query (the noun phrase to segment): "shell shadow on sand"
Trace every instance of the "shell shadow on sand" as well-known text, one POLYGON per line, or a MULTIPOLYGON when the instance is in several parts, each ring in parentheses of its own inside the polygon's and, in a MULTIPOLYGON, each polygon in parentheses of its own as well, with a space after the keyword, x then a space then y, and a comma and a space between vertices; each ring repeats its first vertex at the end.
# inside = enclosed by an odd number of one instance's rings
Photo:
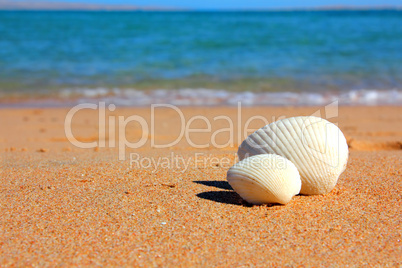
MULTIPOLYGON (((200 193, 196 195, 197 197, 208 200, 220 203, 229 204, 248 207, 252 207, 253 205, 247 202, 240 197, 233 189, 227 181, 192 181, 195 183, 218 188, 225 190, 226 191, 209 191, 200 193)), ((283 205, 277 204, 264 204, 268 207, 280 207, 283 205)))
POLYGON ((227 181, 192 181, 195 183, 218 188, 226 190, 233 190, 233 189, 227 181))
POLYGON ((226 190, 224 191, 210 191, 204 192, 197 194, 197 197, 208 200, 221 203, 237 205, 242 206, 252 206, 245 201, 235 192, 233 190, 229 183, 225 181, 192 181, 195 183, 218 188, 226 190), (232 191, 227 191, 227 190, 231 190, 232 191))

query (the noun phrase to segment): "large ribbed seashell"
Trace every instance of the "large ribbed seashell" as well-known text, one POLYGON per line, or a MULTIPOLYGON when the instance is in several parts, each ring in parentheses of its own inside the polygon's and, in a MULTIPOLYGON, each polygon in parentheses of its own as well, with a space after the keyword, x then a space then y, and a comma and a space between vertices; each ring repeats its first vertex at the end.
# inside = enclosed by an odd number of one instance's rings
POLYGON ((232 188, 244 199, 248 202, 253 204, 276 203, 285 204, 290 202, 291 198, 299 193, 301 186, 301 182, 299 173, 295 165, 285 158, 277 155, 269 154, 261 154, 255 156, 249 157, 237 163, 228 170, 227 179, 232 188))
POLYGON ((324 194, 329 192, 334 188, 341 173, 345 170, 348 158, 348 146, 345 138, 343 134, 337 126, 324 119, 312 116, 302 116, 283 119, 265 126, 252 134, 241 144, 238 151, 238 155, 241 160, 249 156, 261 154, 275 154, 283 156, 296 165, 301 177, 302 185, 300 193, 305 194, 324 194))

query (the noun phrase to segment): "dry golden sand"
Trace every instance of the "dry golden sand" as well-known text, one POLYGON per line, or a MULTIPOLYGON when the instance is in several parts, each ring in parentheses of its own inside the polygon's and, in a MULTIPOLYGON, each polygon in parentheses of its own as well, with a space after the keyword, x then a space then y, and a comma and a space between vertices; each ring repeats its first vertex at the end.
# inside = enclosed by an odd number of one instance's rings
MULTIPOLYGON (((402 263, 402 150, 402 107, 340 107, 339 116, 330 120, 339 124, 350 144, 350 160, 335 189, 325 196, 297 196, 286 206, 271 205, 251 206, 242 201, 226 182, 226 173, 231 163, 213 162, 227 158, 233 163, 238 141, 236 132, 233 147, 195 149, 184 139, 174 146, 159 150, 151 149, 150 142, 138 150, 127 150, 155 160, 173 155, 189 161, 189 168, 183 172, 183 166, 159 169, 130 167, 130 160, 119 161, 117 149, 109 148, 79 149, 70 144, 64 134, 64 119, 68 109, 14 109, 0 110, 0 154, 1 158, 0 183, 0 266, 110 265, 175 267, 202 266, 232 267, 303 266, 379 266, 400 267, 402 263), (198 160, 206 163, 195 162, 195 153, 201 153, 198 160)), ((78 140, 86 142, 99 140, 97 113, 86 109, 78 113, 73 121, 73 131, 78 140)), ((179 130, 179 120, 172 111, 162 109, 157 115, 157 129, 153 136, 147 134, 148 139, 154 138, 157 143, 173 141, 179 130)), ((264 115, 270 122, 273 117, 313 114, 318 108, 264 108, 243 108, 241 123, 234 122, 233 128, 243 125, 253 115, 264 115)), ((236 108, 183 108, 186 119, 199 114, 207 115, 210 119, 218 115, 226 115, 236 120, 237 112, 236 108)), ((140 115, 149 122, 150 110, 145 108, 110 111, 107 116, 140 115)), ((133 141, 143 135, 139 125, 133 124, 126 128, 127 137, 133 141)), ((210 141, 212 133, 192 133, 191 140, 200 144, 210 141)), ((222 145, 227 138, 227 133, 221 133, 215 137, 222 145)), ((223 122, 212 123, 213 130, 229 126, 223 122)), ((251 123, 251 127, 258 128, 264 124, 257 120, 251 123)), ((194 122, 193 127, 206 127, 201 123, 194 122)))

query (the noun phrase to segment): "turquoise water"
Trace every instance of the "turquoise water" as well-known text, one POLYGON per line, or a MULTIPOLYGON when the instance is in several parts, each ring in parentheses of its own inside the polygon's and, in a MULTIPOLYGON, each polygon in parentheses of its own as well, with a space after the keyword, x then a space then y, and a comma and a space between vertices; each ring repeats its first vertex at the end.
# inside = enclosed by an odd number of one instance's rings
POLYGON ((71 88, 78 92, 82 89, 103 88, 135 89, 139 90, 197 88, 221 89, 226 91, 281 92, 307 92, 347 91, 362 89, 389 90, 402 90, 402 11, 344 11, 244 12, 4 12, 0 13, 0 93, 13 93, 50 94, 71 88))

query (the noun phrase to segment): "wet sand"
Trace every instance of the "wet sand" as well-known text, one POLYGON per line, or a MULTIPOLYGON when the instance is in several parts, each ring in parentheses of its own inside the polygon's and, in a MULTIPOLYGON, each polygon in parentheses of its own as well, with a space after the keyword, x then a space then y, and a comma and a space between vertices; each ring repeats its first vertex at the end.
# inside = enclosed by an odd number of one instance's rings
MULTIPOLYGON (((1 158, 0 181, 0 266, 28 266, 83 265, 189 267, 216 266, 220 267, 315 266, 381 266, 398 267, 402 265, 402 149, 402 107, 340 107, 339 115, 314 107, 267 107, 242 108, 240 119, 237 108, 181 108, 187 124, 195 115, 204 115, 211 121, 211 130, 203 133, 188 133, 174 142, 181 133, 181 120, 176 111, 167 108, 155 110, 154 132, 148 132, 137 122, 130 122, 122 129, 118 117, 140 116, 151 127, 151 108, 126 108, 107 111, 105 123, 101 122, 97 111, 88 109, 77 112, 72 121, 72 134, 78 142, 86 143, 95 142, 94 148, 80 149, 70 143, 66 136, 64 123, 68 109, 0 109, 0 154, 1 158), (243 140, 241 133, 249 118, 256 115, 263 116, 270 122, 283 117, 318 114, 339 125, 347 138, 351 150, 347 170, 342 174, 334 190, 327 195, 315 196, 297 196, 287 205, 252 206, 244 202, 230 187, 226 180, 227 169, 234 163, 238 144, 243 140), (133 143, 144 137, 145 144, 137 149, 125 148, 125 160, 119 160, 119 136, 122 132, 133 143), (159 145, 174 143, 166 148, 154 149, 152 143, 159 145), (234 130, 232 140, 228 131, 216 132, 225 128, 234 130), (224 116, 233 120, 233 126, 226 120, 216 116, 224 116), (195 149, 194 144, 207 146, 195 149)), ((191 128, 208 129, 207 122, 195 120, 190 124, 191 128)), ((257 117, 248 127, 256 129, 264 125, 257 117)))

